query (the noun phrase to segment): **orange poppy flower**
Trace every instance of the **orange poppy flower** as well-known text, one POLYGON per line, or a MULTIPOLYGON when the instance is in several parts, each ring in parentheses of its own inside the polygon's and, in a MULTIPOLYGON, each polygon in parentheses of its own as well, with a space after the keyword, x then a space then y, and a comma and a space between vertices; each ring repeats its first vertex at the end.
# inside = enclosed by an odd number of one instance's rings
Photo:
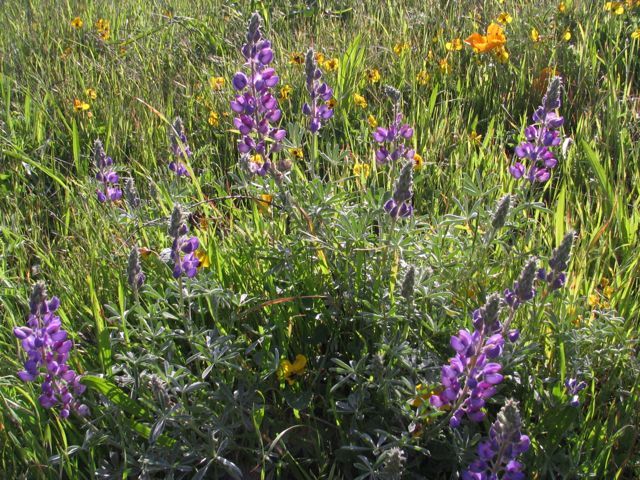
POLYGON ((471 34, 465 41, 465 43, 471 46, 476 53, 483 53, 491 51, 499 47, 503 47, 506 42, 506 37, 502 28, 497 23, 491 23, 487 30, 487 34, 483 35, 476 33, 471 34))

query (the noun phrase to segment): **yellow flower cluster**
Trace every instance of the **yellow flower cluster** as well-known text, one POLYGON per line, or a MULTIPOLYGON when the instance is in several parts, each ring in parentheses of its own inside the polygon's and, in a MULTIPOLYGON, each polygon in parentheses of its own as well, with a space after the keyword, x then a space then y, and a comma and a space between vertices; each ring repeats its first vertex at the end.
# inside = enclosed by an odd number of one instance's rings
POLYGON ((209 82, 210 88, 214 91, 218 91, 222 90, 225 84, 225 80, 224 77, 215 77, 215 76, 209 78, 209 82))
POLYGON ((105 41, 109 40, 111 35, 110 24, 109 20, 104 19, 100 17, 96 22, 95 26, 101 38, 105 41))
POLYGON ((366 77, 370 84, 371 83, 378 83, 381 79, 381 75, 379 70, 374 68, 370 69, 365 70, 366 77))
POLYGON ((367 99, 366 101, 365 97, 358 93, 354 93, 353 98, 355 105, 365 110, 368 106, 367 99))

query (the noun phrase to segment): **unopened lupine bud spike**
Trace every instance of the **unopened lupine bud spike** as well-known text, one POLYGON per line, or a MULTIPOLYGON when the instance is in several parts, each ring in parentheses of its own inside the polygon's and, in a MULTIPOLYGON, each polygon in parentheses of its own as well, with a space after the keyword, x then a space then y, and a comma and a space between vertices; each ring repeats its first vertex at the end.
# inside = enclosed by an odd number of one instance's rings
POLYGON ((492 228, 495 232, 500 229, 505 225, 506 221, 511 205, 511 195, 507 194, 501 198, 498 202, 496 209, 492 218, 492 228))
POLYGON ((411 266, 405 275, 403 282, 401 291, 401 295, 408 303, 412 301, 414 293, 415 283, 415 267, 411 266))

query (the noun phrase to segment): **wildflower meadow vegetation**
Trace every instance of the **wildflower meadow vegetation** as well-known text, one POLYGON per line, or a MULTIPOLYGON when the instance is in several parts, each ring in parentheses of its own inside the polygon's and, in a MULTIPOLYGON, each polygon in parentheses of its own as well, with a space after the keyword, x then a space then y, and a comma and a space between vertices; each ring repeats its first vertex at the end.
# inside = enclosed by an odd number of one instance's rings
POLYGON ((558 0, 366 1, 329 0, 56 2, 7 0, 0 14, 0 478, 15 479, 588 479, 640 479, 639 285, 640 263, 640 1, 558 0))

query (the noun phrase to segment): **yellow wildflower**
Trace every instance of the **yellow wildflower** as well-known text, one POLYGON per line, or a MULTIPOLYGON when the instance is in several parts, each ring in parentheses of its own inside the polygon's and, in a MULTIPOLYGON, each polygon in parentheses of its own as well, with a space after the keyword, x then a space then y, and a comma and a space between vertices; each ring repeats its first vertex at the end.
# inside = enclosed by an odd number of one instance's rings
POLYGON ((603 289, 603 293, 606 298, 610 300, 614 293, 615 292, 613 287, 609 285, 603 289))
POLYGON ((503 46, 506 42, 506 37, 502 28, 497 23, 491 23, 487 29, 487 35, 482 35, 478 33, 472 33, 464 42, 471 46, 476 53, 484 53, 503 46))
POLYGON ((481 143, 482 139, 482 135, 477 133, 475 130, 471 130, 473 131, 469 134, 469 139, 472 144, 478 145, 481 143))
POLYGON ((421 85, 425 85, 429 82, 430 78, 430 77, 429 73, 425 70, 420 70, 422 71, 419 71, 416 77, 417 82, 421 85))
POLYGON ((375 69, 367 69, 365 73, 366 73, 367 80, 371 83, 376 83, 380 81, 381 77, 379 70, 374 68, 375 69))
POLYGON ((77 16, 71 22, 71 26, 76 29, 78 29, 82 28, 83 24, 83 22, 81 18, 77 16))
POLYGON ((97 93, 95 89, 91 88, 87 88, 85 91, 85 95, 89 98, 93 100, 95 100, 97 97, 97 93))
POLYGON ((339 66, 339 60, 336 58, 332 58, 327 60, 323 63, 323 65, 326 71, 330 72, 334 72, 338 70, 339 66))
POLYGON ((530 33, 530 37, 533 42, 536 43, 540 41, 540 35, 537 29, 536 28, 532 28, 530 33))
POLYGON ((292 64, 296 65, 300 65, 304 64, 305 60, 305 57, 303 53, 297 52, 293 52, 289 54, 289 63, 292 64))
POLYGON ((596 308, 600 305, 600 301, 599 297, 596 293, 592 293, 588 298, 588 303, 592 308, 596 308))
POLYGON ((563 40, 569 42, 572 37, 571 31, 568 29, 566 29, 562 36, 563 40))
POLYGON ((427 60, 432 61, 435 57, 434 53, 432 49, 429 49, 428 53, 427 54, 427 60))
POLYGON ((304 154, 303 149, 299 147, 294 147, 296 148, 291 148, 289 149, 289 153, 295 158, 299 159, 303 159, 304 158, 304 154))
POLYGON ((415 153, 413 157, 414 165, 414 170, 417 171, 421 170, 423 166, 424 162, 423 158, 420 154, 416 153, 415 153))
POLYGON ((358 93, 354 93, 353 98, 355 105, 363 109, 366 109, 368 105, 367 101, 364 96, 363 96, 358 93))
MULTIPOLYGON (((325 55, 321 52, 316 52, 315 57, 316 62, 321 65, 325 62, 325 55)), ((304 63, 304 60, 303 61, 304 63)))
POLYGON ((337 104, 337 99, 336 101, 335 97, 333 97, 326 101, 326 105, 331 109, 334 109, 337 104))
POLYGON ((566 10, 566 6, 564 1, 561 1, 558 6, 558 10, 560 13, 564 13, 566 10))
POLYGON ((196 257, 199 261, 198 270, 205 268, 209 268, 211 264, 210 259, 206 251, 202 247, 195 252, 196 257))
POLYGON ((463 41, 459 38, 455 38, 450 41, 446 42, 445 46, 446 50, 453 51, 457 51, 462 50, 463 46, 463 41))
POLYGON ((507 63, 509 58, 509 54, 507 50, 503 47, 500 47, 494 51, 495 55, 499 62, 503 63, 507 63))
POLYGON ((442 391, 442 387, 437 386, 437 387, 427 385, 419 384, 416 387, 416 396, 409 402, 412 407, 417 408, 429 402, 429 398, 434 395, 438 394, 442 391))
POLYGON ((624 14, 624 3, 620 1, 615 1, 611 2, 606 2, 604 8, 604 10, 609 12, 613 14, 619 15, 624 14))
POLYGON ((74 110, 77 112, 85 111, 90 109, 90 105, 87 103, 81 100, 76 98, 75 100, 74 98, 74 110))
POLYGON ((640 39, 640 28, 637 28, 636 30, 631 33, 631 38, 636 40, 640 39))
POLYGON ((353 175, 357 177, 368 178, 370 174, 371 170, 370 164, 366 163, 362 163, 356 162, 353 167, 353 175))
POLYGON ((506 12, 501 12, 497 18, 497 22, 504 25, 512 23, 513 19, 511 15, 510 14, 506 12))
POLYGON ((378 123, 375 117, 371 114, 369 114, 367 118, 367 121, 370 127, 371 128, 373 129, 377 127, 378 125, 378 123))
POLYGON ((266 213, 270 210, 273 199, 273 196, 270 194, 261 194, 260 196, 260 200, 258 200, 257 205, 258 211, 262 213, 266 213))
POLYGON ((406 42, 402 42, 400 43, 396 43, 393 48, 394 53, 399 56, 411 47, 410 43, 406 42))
POLYGON ((284 100, 288 99, 291 92, 292 92, 292 88, 290 85, 286 84, 282 86, 280 90, 279 95, 280 100, 284 100))
POLYGON ((209 78, 209 82, 210 88, 214 91, 220 91, 224 87, 225 81, 224 77, 211 77, 209 78))
POLYGON ((101 18, 96 21, 96 22, 95 26, 102 39, 106 41, 110 38, 110 24, 109 20, 108 20, 101 18))
POLYGON ((280 378, 286 380, 289 385, 293 385, 297 377, 301 376, 305 372, 307 363, 307 359, 304 355, 298 354, 295 358, 294 362, 292 363, 287 359, 281 360, 279 368, 279 374, 280 378))
POLYGON ((446 75, 450 74, 451 72, 451 68, 450 66, 447 58, 444 58, 439 61, 439 67, 442 73, 446 75))
POLYGON ((214 127, 220 126, 219 125, 219 115, 218 113, 214 111, 210 111, 208 118, 208 124, 214 127))

